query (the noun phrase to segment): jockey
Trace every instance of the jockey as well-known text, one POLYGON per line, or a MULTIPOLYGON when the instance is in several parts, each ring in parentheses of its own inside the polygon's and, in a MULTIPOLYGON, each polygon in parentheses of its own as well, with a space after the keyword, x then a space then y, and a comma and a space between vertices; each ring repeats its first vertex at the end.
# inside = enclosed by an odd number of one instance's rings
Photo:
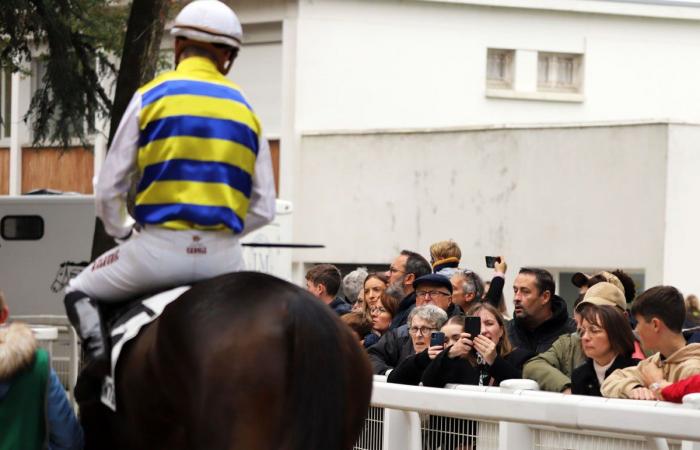
POLYGON ((237 15, 219 0, 197 0, 186 5, 177 16, 171 33, 175 38, 175 70, 159 76, 135 92, 122 118, 95 187, 96 211, 108 231, 121 245, 100 256, 68 284, 64 301, 68 317, 83 341, 83 346, 90 361, 106 362, 108 355, 96 302, 118 303, 155 290, 188 283, 243 269, 244 264, 239 239, 245 234, 270 222, 275 214, 275 191, 270 152, 258 119, 238 86, 226 78, 241 45, 242 29, 237 15), (127 210, 127 199, 133 184, 135 188, 134 208, 127 210))

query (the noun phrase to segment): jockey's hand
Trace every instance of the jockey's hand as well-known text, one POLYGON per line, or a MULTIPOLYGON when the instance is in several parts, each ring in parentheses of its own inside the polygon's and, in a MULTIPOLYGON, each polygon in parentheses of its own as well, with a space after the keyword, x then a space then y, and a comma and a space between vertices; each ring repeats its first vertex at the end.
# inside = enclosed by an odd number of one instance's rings
POLYGON ((137 226, 134 226, 129 232, 128 234, 121 238, 115 238, 115 241, 120 245, 128 241, 139 234, 139 230, 137 226))

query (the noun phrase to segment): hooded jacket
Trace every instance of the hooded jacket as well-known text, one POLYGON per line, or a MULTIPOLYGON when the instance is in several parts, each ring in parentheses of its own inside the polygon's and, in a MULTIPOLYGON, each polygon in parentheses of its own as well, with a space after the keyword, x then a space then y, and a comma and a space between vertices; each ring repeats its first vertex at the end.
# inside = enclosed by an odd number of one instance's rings
POLYGON ((547 320, 532 330, 528 329, 521 320, 515 317, 507 324, 507 330, 508 336, 513 346, 522 349, 528 350, 535 353, 541 353, 550 348, 554 341, 558 339, 561 335, 574 332, 576 329, 575 321, 569 317, 565 301, 560 297, 554 294, 550 302, 552 310, 552 316, 547 320))
POLYGON ((688 344, 675 352, 664 360, 659 352, 639 363, 637 366, 616 370, 605 379, 600 389, 603 396, 613 398, 631 398, 632 390, 638 387, 645 387, 640 368, 647 364, 654 364, 661 368, 664 379, 673 383, 696 374, 700 374, 700 344, 688 344))
POLYGON ((24 450, 48 448, 50 450, 78 450, 83 448, 83 433, 66 396, 65 391, 56 374, 49 366, 49 357, 45 350, 37 348, 36 342, 30 327, 20 323, 14 323, 8 326, 0 326, 0 421, 2 425, 0 435, 0 450, 20 448, 24 450), (22 443, 19 448, 16 443, 22 443))

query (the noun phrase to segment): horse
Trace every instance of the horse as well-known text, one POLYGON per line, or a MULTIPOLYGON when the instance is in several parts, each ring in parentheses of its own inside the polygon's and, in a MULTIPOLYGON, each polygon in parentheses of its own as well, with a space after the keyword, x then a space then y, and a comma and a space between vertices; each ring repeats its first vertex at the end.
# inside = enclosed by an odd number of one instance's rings
POLYGON ((197 283, 166 307, 161 316, 147 326, 122 350, 115 372, 116 413, 97 402, 78 399, 87 449, 177 450, 182 449, 261 450, 350 450, 362 428, 371 396, 372 374, 368 358, 348 327, 341 322, 333 311, 300 287, 266 274, 255 272, 236 272, 197 283))

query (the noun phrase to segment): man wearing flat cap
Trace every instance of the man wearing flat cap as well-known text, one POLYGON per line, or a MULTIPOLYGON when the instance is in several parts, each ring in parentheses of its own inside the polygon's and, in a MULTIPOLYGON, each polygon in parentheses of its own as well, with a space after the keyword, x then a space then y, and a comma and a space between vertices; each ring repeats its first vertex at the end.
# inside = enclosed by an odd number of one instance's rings
MULTIPOLYGON (((368 349, 368 354, 375 374, 384 374, 395 367, 407 357, 415 353, 408 329, 408 325, 405 323, 399 327, 386 332, 377 343, 368 349)), ((452 302, 452 284, 447 277, 437 274, 428 274, 415 279, 412 284, 415 295, 415 307, 424 306, 430 304, 434 305, 446 311, 448 317, 464 314, 459 306, 452 302)))
POLYGON ((465 315, 459 306, 452 301, 453 286, 449 278, 439 274, 430 274, 419 277, 412 283, 416 294, 416 306, 423 306, 428 304, 432 304, 441 308, 451 317, 458 315, 465 315))

